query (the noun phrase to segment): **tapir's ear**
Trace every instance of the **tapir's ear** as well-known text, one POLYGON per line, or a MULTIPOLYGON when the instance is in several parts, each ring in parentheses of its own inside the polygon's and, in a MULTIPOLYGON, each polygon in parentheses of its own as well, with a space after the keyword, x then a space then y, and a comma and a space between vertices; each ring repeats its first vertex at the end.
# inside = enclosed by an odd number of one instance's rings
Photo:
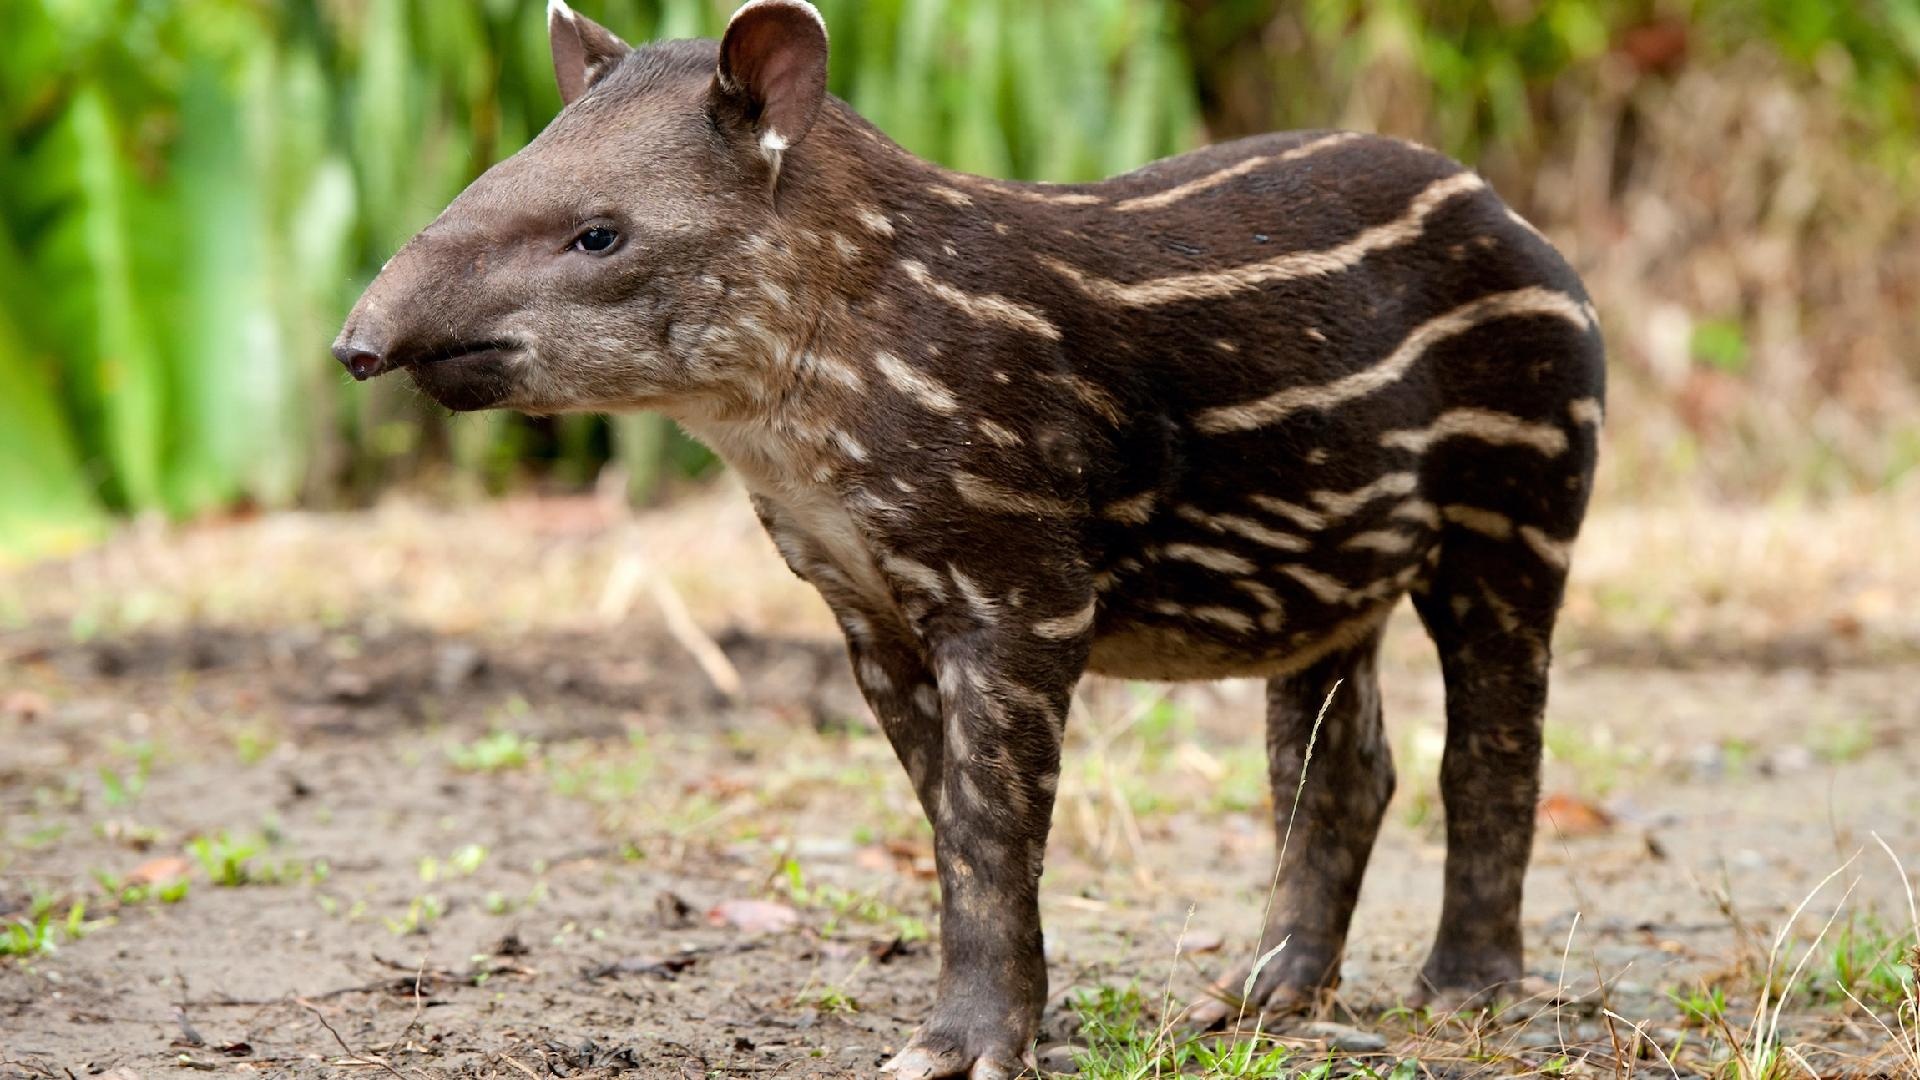
POLYGON ((572 104, 615 67, 632 49, 619 37, 593 21, 573 11, 564 0, 548 0, 548 24, 552 57, 563 104, 572 104))
POLYGON ((716 103, 751 129, 760 148, 777 166, 781 152, 799 143, 814 123, 825 96, 828 59, 827 27, 817 10, 804 0, 750 0, 735 13, 723 35, 713 89, 716 103))

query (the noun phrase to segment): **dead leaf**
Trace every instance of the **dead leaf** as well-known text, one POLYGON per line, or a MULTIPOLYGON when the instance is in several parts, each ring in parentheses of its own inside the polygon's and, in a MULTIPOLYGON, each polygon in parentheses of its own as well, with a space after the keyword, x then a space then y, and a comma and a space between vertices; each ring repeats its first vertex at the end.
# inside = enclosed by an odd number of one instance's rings
POLYGON ((50 703, 44 695, 32 691, 21 690, 8 693, 4 698, 0 698, 0 715, 15 717, 24 721, 32 721, 47 714, 50 709, 50 703))
POLYGON ((170 883, 187 878, 192 871, 192 863, 184 857, 168 856, 153 859, 141 864, 125 876, 124 883, 130 885, 158 885, 170 883))
POLYGON ((1591 801, 1566 793, 1551 793, 1540 802, 1538 817, 1561 836, 1590 836, 1606 833, 1614 827, 1614 818, 1605 810, 1591 801))
POLYGON ((583 977, 590 981, 617 975, 647 975, 671 981, 679 973, 693 966, 696 962, 696 956, 685 953, 668 957, 652 956, 629 957, 583 970, 583 977))
POLYGON ((875 964, 886 964, 897 958, 911 955, 918 951, 915 945, 896 935, 889 939, 869 943, 867 954, 875 964))
POLYGON ((890 855, 894 858, 897 870, 917 878, 930 879, 937 877, 937 866, 931 845, 928 841, 903 839, 886 840, 885 846, 890 855))
POLYGON ((799 913, 791 906, 775 901, 742 898, 722 901, 707 912, 708 922, 715 926, 731 927, 749 933, 770 933, 792 930, 799 922, 799 913))

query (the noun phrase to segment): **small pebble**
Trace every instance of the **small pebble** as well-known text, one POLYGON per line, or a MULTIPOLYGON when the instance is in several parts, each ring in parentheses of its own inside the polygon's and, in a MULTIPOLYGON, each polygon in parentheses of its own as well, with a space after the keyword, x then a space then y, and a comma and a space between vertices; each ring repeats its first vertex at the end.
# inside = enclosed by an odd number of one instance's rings
POLYGON ((1057 1074, 1070 1075, 1079 1073, 1078 1056, 1084 1053, 1086 1048, 1071 1044, 1063 1043, 1041 1048, 1036 1055, 1042 1074, 1057 1074))
POLYGON ((1560 1036, 1552 1029, 1530 1028, 1517 1034, 1512 1038, 1516 1046, 1527 1049, 1550 1049, 1559 1047, 1561 1043, 1560 1036))
POLYGON ((1384 1050, 1388 1041, 1381 1035, 1346 1025, 1324 1021, 1317 1021, 1304 1024, 1299 1033, 1306 1037, 1326 1041, 1329 1049, 1342 1052, 1372 1052, 1384 1050))
POLYGON ((434 679, 437 689, 442 693, 452 693, 480 674, 485 667, 485 656, 475 647, 462 643, 450 643, 440 647, 436 654, 434 679))

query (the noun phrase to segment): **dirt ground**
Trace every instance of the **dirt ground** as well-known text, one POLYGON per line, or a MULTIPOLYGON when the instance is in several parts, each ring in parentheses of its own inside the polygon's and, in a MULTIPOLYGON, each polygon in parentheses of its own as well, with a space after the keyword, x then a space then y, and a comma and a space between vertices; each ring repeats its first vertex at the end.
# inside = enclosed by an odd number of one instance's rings
MULTIPOLYGON (((96 551, 0 574, 0 934, 0 1076, 146 1076, 177 1069, 298 1076, 869 1076, 931 1005, 937 932, 928 835, 902 776, 855 694, 821 607, 782 569, 737 497, 722 493, 635 518, 592 499, 527 499, 449 510, 402 502, 359 514, 265 516, 176 529, 143 524, 96 551)), ((1886 499, 1818 508, 1603 510, 1588 531, 1556 656, 1547 791, 1528 895, 1529 966, 1561 993, 1498 1013, 1432 1017, 1400 1008, 1437 916, 1441 845, 1435 776, 1441 735, 1438 668, 1411 618, 1395 623, 1382 671, 1401 784, 1362 897, 1344 983, 1320 1027, 1283 1027, 1290 1069, 1364 1075, 1914 1075, 1910 899, 1900 861, 1920 868, 1919 506, 1886 499)), ((1043 899, 1054 998, 1041 1040, 1043 1062, 1117 1076, 1110 1016, 1137 1006, 1147 1041, 1166 1011, 1252 951, 1274 850, 1255 683, 1167 688, 1091 681, 1077 703, 1043 899)))

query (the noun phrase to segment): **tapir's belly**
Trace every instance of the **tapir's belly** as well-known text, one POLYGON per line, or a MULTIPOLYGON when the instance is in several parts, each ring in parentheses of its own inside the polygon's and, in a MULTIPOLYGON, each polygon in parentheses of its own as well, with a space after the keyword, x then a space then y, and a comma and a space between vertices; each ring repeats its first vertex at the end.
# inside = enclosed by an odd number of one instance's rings
POLYGON ((1235 644, 1196 635, 1192 629, 1173 623, 1123 620, 1098 628, 1087 665, 1090 672, 1120 678, 1165 681, 1281 676, 1303 669, 1324 655, 1361 640, 1382 625, 1394 603, 1385 600, 1339 621, 1306 630, 1235 644))
POLYGON ((1375 631, 1399 598, 1418 582, 1438 552, 1439 510, 1424 498, 1414 474, 1387 472, 1362 486, 1292 492, 1258 501, 1163 497, 1147 520, 1117 537, 1095 568, 1097 601, 1089 669, 1125 678, 1180 680, 1284 675, 1375 631))

